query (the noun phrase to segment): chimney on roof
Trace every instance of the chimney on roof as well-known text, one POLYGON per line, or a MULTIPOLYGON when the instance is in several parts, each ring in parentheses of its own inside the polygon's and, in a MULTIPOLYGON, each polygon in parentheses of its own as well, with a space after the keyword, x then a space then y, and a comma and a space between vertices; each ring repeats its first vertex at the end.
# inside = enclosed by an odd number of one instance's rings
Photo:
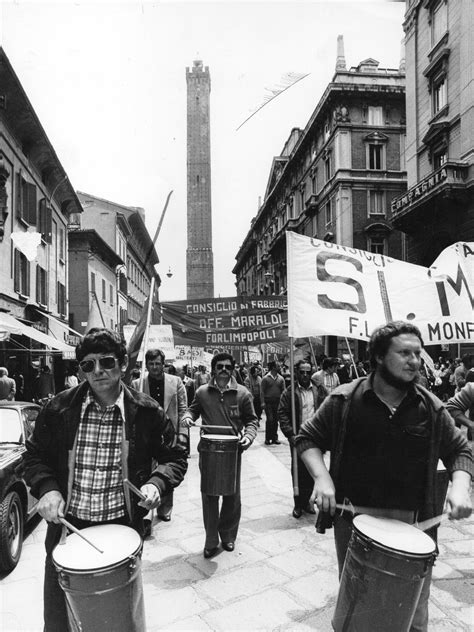
POLYGON ((336 68, 336 72, 341 71, 347 71, 344 50, 344 44, 343 35, 338 35, 337 40, 337 51, 336 68))
POLYGON ((399 71, 404 73, 406 72, 406 68, 405 47, 405 40, 403 37, 401 41, 400 52, 400 58, 399 71))

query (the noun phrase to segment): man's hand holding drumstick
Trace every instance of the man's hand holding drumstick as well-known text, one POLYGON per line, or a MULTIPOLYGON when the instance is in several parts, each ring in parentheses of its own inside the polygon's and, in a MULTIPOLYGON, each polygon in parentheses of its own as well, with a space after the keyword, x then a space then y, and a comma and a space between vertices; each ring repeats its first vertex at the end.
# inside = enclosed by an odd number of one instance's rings
POLYGON ((151 510, 159 506, 161 499, 160 493, 157 487, 151 483, 145 484, 139 489, 134 485, 127 479, 124 480, 125 485, 141 499, 138 505, 148 510, 151 510))

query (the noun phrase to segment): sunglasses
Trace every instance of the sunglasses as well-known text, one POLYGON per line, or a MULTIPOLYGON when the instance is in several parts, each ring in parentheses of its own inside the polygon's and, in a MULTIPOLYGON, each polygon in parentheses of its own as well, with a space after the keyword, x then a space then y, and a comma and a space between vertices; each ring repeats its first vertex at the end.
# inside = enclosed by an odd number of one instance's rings
POLYGON ((311 371, 301 370, 299 370, 299 373, 302 374, 311 375, 311 371))
POLYGON ((217 363, 216 365, 216 369, 219 370, 223 370, 232 371, 233 369, 232 365, 228 364, 223 364, 217 363))
POLYGON ((114 368, 117 362, 117 358, 113 356, 105 356, 94 360, 84 360, 79 363, 80 368, 84 373, 88 373, 93 372, 96 366, 96 362, 98 362, 101 369, 105 370, 109 370, 114 368))

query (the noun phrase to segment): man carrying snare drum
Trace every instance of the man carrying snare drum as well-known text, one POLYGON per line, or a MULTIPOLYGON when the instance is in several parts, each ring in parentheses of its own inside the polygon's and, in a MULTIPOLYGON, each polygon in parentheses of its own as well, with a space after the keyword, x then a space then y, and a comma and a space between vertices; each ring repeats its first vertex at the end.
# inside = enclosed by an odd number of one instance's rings
POLYGON ((219 353, 211 360, 211 379, 209 383, 198 388, 193 401, 181 421, 181 427, 191 427, 200 416, 203 426, 214 426, 216 434, 239 435, 239 451, 237 463, 237 473, 236 490, 234 495, 222 495, 222 506, 219 512, 219 496, 202 494, 203 517, 206 534, 203 554, 205 558, 211 558, 218 552, 219 538, 220 536, 224 550, 233 552, 241 515, 240 476, 241 452, 249 448, 257 434, 257 420, 252 401, 252 397, 247 388, 238 384, 232 374, 235 366, 235 361, 229 353, 219 353))
MULTIPOLYGON (((317 507, 320 511, 316 526, 320 534, 333 525, 340 576, 342 571, 351 533, 352 518, 346 510, 342 515, 340 509, 346 498, 363 512, 412 523, 434 518, 439 511, 437 500, 438 493, 437 466, 440 458, 453 481, 446 498, 450 519, 460 519, 470 516, 472 509, 470 495, 472 456, 468 443, 439 399, 417 383, 423 343, 419 329, 412 324, 398 321, 376 328, 368 344, 373 373, 336 389, 329 395, 310 421, 303 424, 296 439, 298 452, 315 481, 317 507), (331 457, 329 473, 324 463, 323 454, 329 450, 331 457)), ((428 604, 431 576, 431 567, 423 584, 410 631, 424 631, 428 630, 428 604)), ((430 534, 436 539, 436 527, 430 534)))
POLYGON ((32 438, 27 441, 26 478, 32 493, 38 500, 38 512, 47 522, 44 597, 45 632, 65 632, 68 628, 66 603, 52 559, 52 552, 65 528, 61 521, 65 519, 76 529, 105 524, 120 524, 135 528, 143 536, 143 518, 149 510, 159 506, 161 497, 180 484, 187 470, 186 449, 178 442, 173 448, 165 444, 164 438, 170 432, 163 411, 151 397, 128 388, 120 380, 127 366, 126 346, 122 335, 110 330, 93 327, 76 347, 76 357, 85 380, 77 386, 62 392, 47 403, 38 416, 32 438), (140 500, 125 483, 126 478, 139 489, 144 498, 140 500))

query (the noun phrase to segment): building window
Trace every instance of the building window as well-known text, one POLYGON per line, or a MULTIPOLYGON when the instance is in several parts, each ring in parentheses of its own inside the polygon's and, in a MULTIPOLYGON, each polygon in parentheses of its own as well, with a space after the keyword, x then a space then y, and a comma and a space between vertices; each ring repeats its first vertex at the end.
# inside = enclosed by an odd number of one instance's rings
POLYGON ((37 191, 35 185, 26 181, 21 174, 17 174, 17 217, 24 222, 32 226, 37 226, 37 191))
POLYGON ((38 265, 36 267, 36 301, 42 305, 47 306, 47 271, 38 265))
POLYGON ((65 260, 65 232, 63 227, 59 228, 59 259, 63 261, 65 260))
POLYGON ((57 295, 58 311, 61 315, 65 317, 67 312, 66 307, 66 289, 64 284, 57 282, 57 295))
POLYGON ((325 181, 328 182, 332 176, 331 154, 328 154, 324 161, 325 175, 325 181))
POLYGON ((110 305, 113 306, 114 304, 113 288, 112 284, 110 284, 109 289, 109 293, 110 305))
POLYGON ((373 190, 368 190, 368 205, 369 215, 385 215, 385 196, 383 191, 373 190))
POLYGON ((435 46, 445 34, 447 30, 447 4, 446 0, 441 0, 434 8, 431 13, 431 42, 432 46, 435 46))
POLYGON ((433 115, 434 115, 444 108, 447 104, 447 90, 446 75, 434 80, 432 86, 432 93, 433 115))
POLYGON ((106 283, 105 279, 102 279, 102 301, 105 302, 106 302, 106 283))
POLYGON ((52 244, 52 209, 47 203, 46 199, 44 198, 39 201, 38 218, 38 230, 41 234, 42 239, 47 243, 52 244))
POLYGON ((368 237, 368 251, 375 254, 386 255, 386 239, 378 236, 368 237))
POLYGON ((306 185, 304 184, 303 183, 300 187, 300 206, 299 211, 302 213, 305 207, 305 199, 306 185))
POLYGON ((14 291, 24 296, 30 296, 30 265, 25 255, 15 248, 14 253, 14 291))
POLYGON ((311 192, 312 194, 316 194, 317 192, 317 170, 315 170, 311 177, 311 192))
POLYGON ((368 144, 368 169, 373 170, 383 170, 383 158, 384 146, 380 144, 368 144))
POLYGON ((383 125, 383 110, 382 106, 368 106, 368 125, 381 126, 383 125))
POLYGON ((326 226, 327 226, 332 223, 333 219, 333 209, 332 200, 330 200, 326 203, 325 208, 325 220, 326 226))
POLYGON ((313 238, 317 238, 317 224, 318 214, 315 214, 312 219, 312 236, 313 238))
POLYGON ((96 276, 94 272, 91 272, 90 279, 91 292, 94 293, 96 292, 96 276))

